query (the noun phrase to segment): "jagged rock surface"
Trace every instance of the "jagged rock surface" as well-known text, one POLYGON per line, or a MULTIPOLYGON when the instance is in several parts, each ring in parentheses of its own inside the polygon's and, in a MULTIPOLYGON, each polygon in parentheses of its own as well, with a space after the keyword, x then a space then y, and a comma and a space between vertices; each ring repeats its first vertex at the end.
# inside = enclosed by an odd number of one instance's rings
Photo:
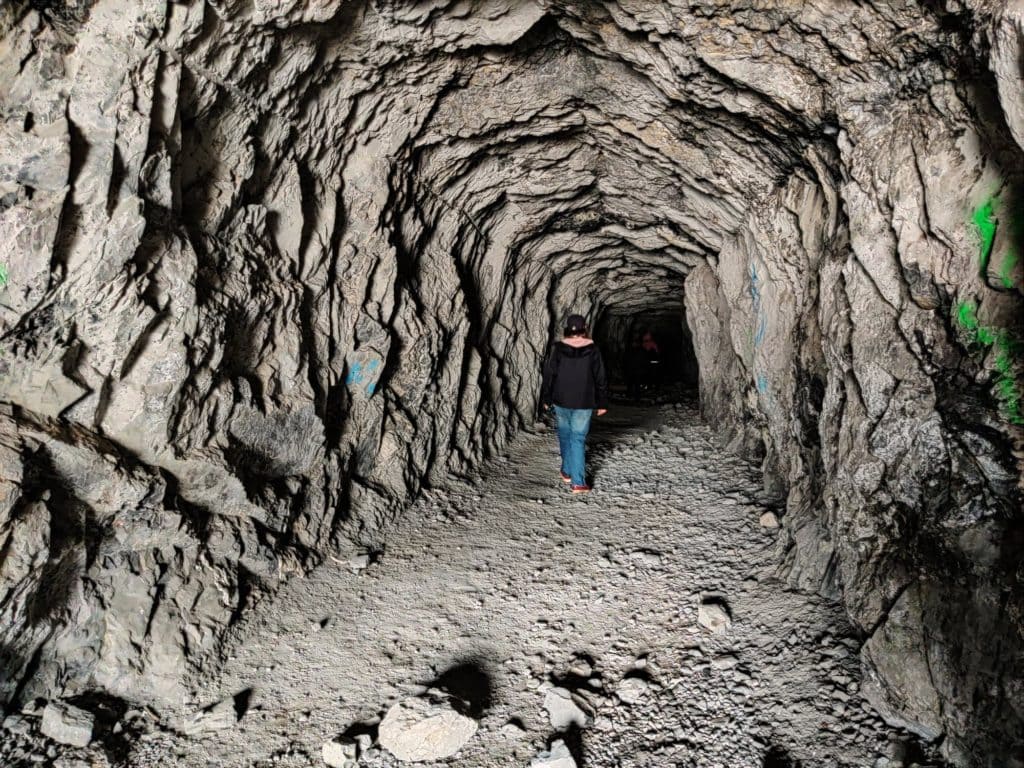
POLYGON ((216 649, 220 634, 253 596, 335 548, 371 545, 424 481, 491 455, 535 414, 539 358, 562 313, 684 309, 700 368, 702 410, 733 448, 762 457, 768 491, 784 504, 780 556, 791 583, 840 597, 867 640, 862 655, 879 709, 928 735, 944 734, 948 756, 965 764, 980 754, 1005 761, 1024 745, 1021 620, 1021 284, 1019 215, 1024 134, 1020 68, 1024 15, 1010 2, 801 3, 772 10, 755 3, 517 2, 188 2, 81 0, 75 3, 11 2, 0 8, 0 283, 0 665, 0 700, 73 694, 91 688, 163 705, 184 704, 183 671, 216 649))

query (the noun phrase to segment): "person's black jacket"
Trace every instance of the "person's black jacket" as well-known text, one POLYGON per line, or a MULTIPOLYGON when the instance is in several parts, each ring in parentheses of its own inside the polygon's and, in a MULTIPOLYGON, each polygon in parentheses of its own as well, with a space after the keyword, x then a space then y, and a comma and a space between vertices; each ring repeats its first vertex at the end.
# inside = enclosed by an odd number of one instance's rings
POLYGON ((544 366, 542 389, 542 400, 543 404, 575 409, 607 409, 607 379, 603 359, 596 345, 592 343, 578 348, 563 342, 556 342, 552 347, 544 366))

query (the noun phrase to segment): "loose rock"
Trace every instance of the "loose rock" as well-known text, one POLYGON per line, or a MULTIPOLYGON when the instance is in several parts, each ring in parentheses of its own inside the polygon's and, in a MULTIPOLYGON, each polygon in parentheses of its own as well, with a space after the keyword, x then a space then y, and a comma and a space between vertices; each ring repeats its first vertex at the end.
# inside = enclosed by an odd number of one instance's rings
POLYGON ((559 687, 552 687, 545 693, 544 706, 548 713, 551 726, 557 731, 565 730, 574 725, 584 727, 587 723, 588 719, 587 715, 577 703, 569 690, 559 687))
POLYGON ((63 702, 50 702, 43 711, 41 730, 43 734, 56 741, 73 746, 84 747, 91 743, 94 724, 94 717, 90 712, 63 702))
POLYGON ((358 754, 358 750, 356 744, 350 741, 338 739, 330 741, 323 744, 322 749, 322 758, 325 764, 331 768, 354 768, 358 754))
POLYGON ((239 720, 233 699, 229 698, 221 701, 212 706, 195 713, 188 717, 181 725, 180 730, 184 733, 191 735, 228 729, 234 727, 239 720))
POLYGON ((731 626, 732 620, 725 605, 721 602, 704 600, 700 605, 698 611, 698 624, 716 635, 725 632, 731 626))
POLYGON ((644 679, 637 677, 627 677, 620 681, 616 688, 615 692, 620 701, 627 704, 635 704, 642 700, 647 694, 650 686, 644 679))
POLYGON ((395 704, 390 708, 379 727, 378 738, 380 745, 400 760, 413 762, 443 759, 454 754, 471 739, 478 729, 477 721, 455 711, 449 697, 438 691, 430 690, 424 696, 407 698, 395 704))

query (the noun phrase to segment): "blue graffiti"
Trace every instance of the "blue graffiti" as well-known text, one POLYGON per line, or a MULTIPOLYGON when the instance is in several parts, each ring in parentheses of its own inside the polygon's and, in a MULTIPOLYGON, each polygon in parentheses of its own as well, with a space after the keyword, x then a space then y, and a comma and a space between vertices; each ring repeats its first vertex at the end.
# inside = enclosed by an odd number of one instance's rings
POLYGON ((763 374, 758 374, 756 378, 756 386, 759 393, 763 394, 767 393, 768 383, 767 377, 763 374))
POLYGON ((362 382, 363 376, 363 367, 362 363, 354 363, 351 367, 346 378, 346 384, 349 385, 362 382))
POLYGON ((382 362, 378 359, 374 359, 365 364, 358 362, 353 362, 345 380, 346 385, 360 385, 368 378, 366 389, 367 395, 372 395, 376 389, 377 378, 373 375, 382 362))
POLYGON ((762 310, 761 303, 761 293, 759 287, 759 280, 756 265, 751 262, 750 269, 750 294, 753 306, 753 310, 756 320, 756 324, 754 336, 754 342, 755 348, 760 346, 764 339, 767 329, 767 320, 762 310))

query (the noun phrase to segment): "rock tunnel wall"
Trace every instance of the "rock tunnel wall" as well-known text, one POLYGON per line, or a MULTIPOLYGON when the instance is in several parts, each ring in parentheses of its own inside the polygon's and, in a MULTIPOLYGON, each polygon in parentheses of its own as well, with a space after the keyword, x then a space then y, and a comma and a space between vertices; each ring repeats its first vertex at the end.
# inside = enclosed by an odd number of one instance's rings
POLYGON ((0 699, 95 688, 168 707, 184 703, 186 670, 216 652, 219 634, 259 593, 337 548, 380 545, 387 524, 431 477, 469 469, 534 420, 540 359, 563 314, 684 305, 700 367, 701 407, 730 447, 764 459, 766 489, 785 509, 779 573, 795 585, 840 597, 862 633, 870 695, 888 715, 944 742, 954 761, 1005 760, 1024 743, 1021 622, 1021 196, 1024 95, 1020 81, 1022 17, 1008 2, 807 4, 787 10, 755 10, 750 3, 370 2, 83 0, 77 4, 13 3, 0 8, 0 236, 3 252, 0 468, 0 699))

